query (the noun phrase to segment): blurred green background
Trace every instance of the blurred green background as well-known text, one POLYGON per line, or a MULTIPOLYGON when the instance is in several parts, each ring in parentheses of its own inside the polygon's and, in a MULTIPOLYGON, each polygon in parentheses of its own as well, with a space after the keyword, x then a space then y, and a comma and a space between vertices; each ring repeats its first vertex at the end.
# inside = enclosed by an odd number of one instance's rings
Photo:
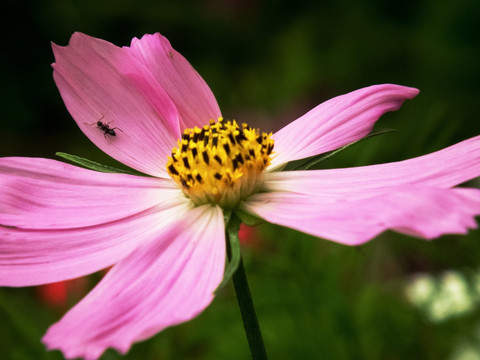
MULTIPOLYGON (((480 2, 473 0, 445 0, 336 2, 227 0, 167 1, 85 0, 1 0, 2 58, 0 156, 29 156, 54 158, 57 150, 115 165, 82 135, 67 112, 52 80, 50 64, 54 61, 49 42, 66 45, 73 31, 80 31, 124 46, 145 33, 162 32, 201 74, 214 92, 225 117, 245 121, 264 130, 277 130, 326 99, 372 84, 390 82, 419 88, 422 92, 416 99, 406 102, 400 111, 383 116, 376 128, 397 128, 400 132, 370 139, 321 164, 326 167, 346 167, 399 160, 431 152, 480 133, 478 110, 480 98, 480 42, 479 38, 480 2)), ((480 231, 473 231, 468 236, 446 236, 432 243, 389 232, 358 248, 347 247, 267 224, 256 228, 256 238, 243 248, 246 268, 270 359, 480 359, 480 231)), ((248 347, 231 285, 222 290, 210 307, 195 320, 167 330, 142 343, 134 345, 125 359, 249 359, 248 347)), ((0 289, 0 359, 62 359, 60 352, 46 352, 39 340, 48 327, 80 298, 81 289, 69 292, 68 304, 54 306, 41 298, 38 288, 0 289)), ((105 360, 122 358, 111 349, 101 358, 105 360)), ((99 276, 89 277, 87 287, 92 287, 99 276)), ((479 186, 478 179, 469 185, 479 186)))

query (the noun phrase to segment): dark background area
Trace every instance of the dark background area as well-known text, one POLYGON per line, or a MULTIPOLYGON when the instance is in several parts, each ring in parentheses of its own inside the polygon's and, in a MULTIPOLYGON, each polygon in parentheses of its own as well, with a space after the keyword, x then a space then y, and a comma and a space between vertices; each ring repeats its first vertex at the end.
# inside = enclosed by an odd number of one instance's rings
MULTIPOLYGON (((224 116, 273 132, 325 100, 361 87, 381 83, 394 83, 420 88, 421 94, 396 112, 385 115, 376 128, 396 128, 400 132, 370 139, 323 163, 324 167, 346 167, 400 160, 434 151, 480 133, 478 106, 480 95, 480 43, 479 36, 480 2, 472 0, 367 1, 310 2, 220 0, 174 1, 79 0, 29 1, 1 0, 2 57, 0 156, 25 156, 54 158, 58 150, 105 163, 116 164, 88 141, 66 111, 52 78, 50 41, 65 46, 75 30, 124 46, 146 33, 161 32, 192 64, 208 83, 216 96, 224 116)), ((272 359, 466 359, 464 353, 480 360, 479 283, 480 232, 474 230, 467 236, 449 236, 430 242, 388 232, 364 246, 350 248, 270 225, 256 228, 258 240, 244 247, 245 261, 267 348, 272 359), (428 300, 433 304, 441 298, 445 271, 452 271, 462 278, 472 306, 468 311, 438 319, 429 316, 428 304, 418 305, 410 301, 405 291, 416 273, 430 274, 438 291, 428 300)), ((227 287, 201 316, 190 322, 170 329, 132 348, 126 359, 248 359, 248 349, 231 286, 227 287)), ((61 359, 59 352, 46 352, 39 340, 49 325, 82 296, 75 291, 70 295, 68 304, 55 307, 40 301, 37 288, 0 289, 0 357, 7 359, 61 359)), ((109 350, 102 359, 120 359, 115 351, 109 350)), ((92 286, 99 276, 88 278, 88 286, 92 286)))

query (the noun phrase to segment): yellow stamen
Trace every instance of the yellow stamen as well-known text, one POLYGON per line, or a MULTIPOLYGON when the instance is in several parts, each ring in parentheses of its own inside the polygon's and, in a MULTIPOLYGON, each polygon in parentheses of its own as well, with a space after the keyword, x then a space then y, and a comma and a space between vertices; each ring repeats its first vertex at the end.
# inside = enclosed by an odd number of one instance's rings
POLYGON ((259 190, 263 182, 265 168, 270 164, 274 143, 271 134, 261 133, 245 124, 239 127, 236 121, 224 121, 222 117, 216 122, 210 119, 210 124, 201 128, 186 129, 168 160, 166 167, 169 174, 191 200, 198 205, 206 203, 218 204, 225 208, 234 208, 242 200, 259 190))

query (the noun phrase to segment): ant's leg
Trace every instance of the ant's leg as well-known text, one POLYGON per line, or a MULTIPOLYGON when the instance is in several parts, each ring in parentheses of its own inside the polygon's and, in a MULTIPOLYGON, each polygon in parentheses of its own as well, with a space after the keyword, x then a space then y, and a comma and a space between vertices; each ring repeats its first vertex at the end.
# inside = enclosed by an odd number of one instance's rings
POLYGON ((118 130, 125 134, 125 132, 122 132, 124 131, 117 127, 114 128, 111 128, 111 130, 118 130))
POLYGON ((97 125, 98 127, 98 122, 102 120, 104 117, 103 113, 101 117, 102 118, 100 118, 96 121, 90 124, 89 124, 85 122, 83 123, 86 125, 90 126, 97 125))

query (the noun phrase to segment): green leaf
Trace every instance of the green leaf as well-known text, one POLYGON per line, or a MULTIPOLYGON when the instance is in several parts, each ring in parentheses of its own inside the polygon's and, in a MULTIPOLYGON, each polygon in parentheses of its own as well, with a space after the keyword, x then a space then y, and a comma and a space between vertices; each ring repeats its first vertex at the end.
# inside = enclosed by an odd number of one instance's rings
POLYGON ((297 161, 291 164, 288 164, 285 168, 285 170, 307 170, 311 168, 319 163, 344 150, 351 146, 373 137, 389 133, 398 132, 398 130, 394 129, 385 129, 381 130, 373 131, 371 133, 364 137, 358 140, 348 144, 338 149, 328 152, 324 154, 314 156, 303 160, 297 161))
POLYGON ((251 214, 239 209, 235 210, 235 215, 236 215, 240 218, 241 222, 242 222, 249 226, 256 226, 261 224, 265 222, 264 221, 263 219, 251 214))
POLYGON ((233 275, 236 271, 240 263, 241 257, 240 246, 240 242, 238 236, 241 220, 237 217, 233 215, 233 217, 230 212, 226 214, 225 213, 224 218, 229 220, 226 226, 226 236, 227 246, 229 250, 229 261, 225 270, 223 280, 219 285, 214 292, 215 293, 221 288, 225 286, 229 282, 233 275))
POLYGON ((120 173, 133 174, 133 173, 113 167, 101 164, 75 155, 71 155, 66 153, 61 152, 57 152, 56 155, 77 164, 89 169, 101 172, 110 173, 120 173))

